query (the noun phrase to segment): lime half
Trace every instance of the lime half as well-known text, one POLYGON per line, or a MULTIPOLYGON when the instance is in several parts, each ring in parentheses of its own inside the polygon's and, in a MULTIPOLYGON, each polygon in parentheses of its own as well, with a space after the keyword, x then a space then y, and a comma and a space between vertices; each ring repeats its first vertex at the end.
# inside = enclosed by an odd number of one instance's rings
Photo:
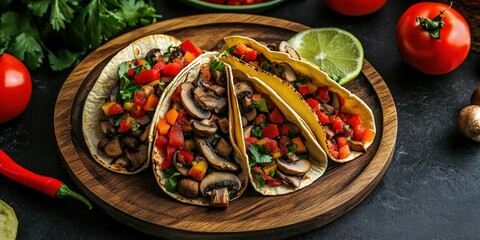
POLYGON ((0 201, 0 239, 5 240, 15 240, 16 238, 18 225, 18 221, 14 211, 8 204, 1 200, 0 201))
POLYGON ((347 83, 356 77, 361 72, 364 56, 363 48, 359 40, 352 34, 344 30, 336 28, 312 28, 298 33, 288 40, 288 44, 298 52, 302 59, 306 60, 316 65, 325 72, 333 79, 342 85, 347 83))

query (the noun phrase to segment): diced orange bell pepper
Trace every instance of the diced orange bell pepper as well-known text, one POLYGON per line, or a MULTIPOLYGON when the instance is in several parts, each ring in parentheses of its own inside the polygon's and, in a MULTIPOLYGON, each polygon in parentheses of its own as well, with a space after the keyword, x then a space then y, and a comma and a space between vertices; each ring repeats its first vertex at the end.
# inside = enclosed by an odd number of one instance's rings
POLYGON ((208 167, 207 166, 206 161, 193 161, 192 164, 192 166, 189 171, 188 174, 189 175, 194 179, 198 181, 202 180, 204 177, 208 167))
POLYGON ((187 63, 191 63, 196 58, 195 55, 188 51, 186 51, 184 57, 184 58, 187 63))
POLYGON ((143 109, 145 111, 151 111, 155 109, 159 101, 159 98, 154 94, 150 94, 145 103, 143 109))
POLYGON ((157 129, 159 134, 162 135, 167 135, 171 126, 168 124, 167 120, 163 119, 160 119, 157 123, 157 129))
POLYGON ((302 154, 300 153, 306 153, 307 151, 306 147, 300 137, 295 137, 297 138, 293 138, 292 141, 297 147, 296 149, 296 153, 302 154))
POLYGON ((349 146, 350 145, 345 145, 341 147, 339 151, 338 157, 339 159, 343 159, 349 156, 351 153, 349 146))
POLYGON ((272 163, 268 165, 267 164, 264 168, 263 166, 263 169, 265 173, 265 174, 270 175, 271 173, 272 172, 276 170, 277 169, 277 165, 276 163, 272 163))
POLYGON ((362 141, 367 142, 373 142, 375 136, 375 132, 374 131, 370 129, 366 129, 362 141))
POLYGON ((178 116, 178 111, 174 108, 170 109, 166 114, 166 119, 169 124, 172 125, 174 124, 178 116))

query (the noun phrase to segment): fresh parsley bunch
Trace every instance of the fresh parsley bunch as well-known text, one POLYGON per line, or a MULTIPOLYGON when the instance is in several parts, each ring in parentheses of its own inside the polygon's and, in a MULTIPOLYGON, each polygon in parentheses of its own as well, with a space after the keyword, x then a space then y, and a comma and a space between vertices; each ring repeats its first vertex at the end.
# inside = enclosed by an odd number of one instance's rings
POLYGON ((26 0, 22 1, 0 0, 0 53, 7 52, 22 60, 30 70, 39 68, 46 61, 44 55, 48 55, 48 62, 52 70, 59 71, 67 68, 77 63, 80 58, 120 32, 128 26, 132 27, 139 24, 144 25, 155 21, 160 18, 150 1, 138 0, 26 0))

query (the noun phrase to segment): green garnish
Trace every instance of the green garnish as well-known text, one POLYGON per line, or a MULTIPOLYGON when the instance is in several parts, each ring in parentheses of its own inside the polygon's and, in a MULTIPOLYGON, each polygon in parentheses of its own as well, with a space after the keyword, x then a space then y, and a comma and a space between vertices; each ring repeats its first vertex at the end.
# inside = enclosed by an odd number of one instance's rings
POLYGON ((181 51, 180 47, 178 46, 174 46, 172 45, 167 48, 167 52, 163 54, 164 56, 171 57, 177 52, 181 51))
POLYGON ((265 71, 270 72, 271 66, 270 64, 266 62, 262 62, 261 65, 262 69, 265 71))
POLYGON ((214 60, 213 60, 210 66, 210 70, 213 71, 217 70, 218 71, 223 72, 224 70, 224 63, 216 59, 214 60))
POLYGON ((252 154, 252 157, 249 158, 250 166, 253 166, 259 163, 268 163, 272 162, 272 156, 269 155, 265 153, 265 151, 259 145, 255 144, 251 144, 248 149, 252 154))
POLYGON ((262 127, 260 126, 256 126, 252 128, 252 133, 255 137, 259 138, 263 138, 262 132, 260 131, 262 131, 262 127))
POLYGON ((176 192, 178 183, 180 179, 177 177, 182 175, 178 172, 175 172, 168 178, 165 184, 165 187, 168 192, 176 192))
POLYGON ((251 171, 256 175, 257 175, 257 179, 256 180, 258 181, 259 185, 260 189, 261 188, 265 185, 266 181, 265 178, 264 178, 262 173, 254 170, 251 171))
POLYGON ((262 98, 260 101, 256 102, 254 102, 255 109, 256 107, 258 111, 269 113, 268 108, 266 102, 266 98, 262 98))
POLYGON ((284 72, 285 68, 281 66, 278 66, 276 69, 278 73, 282 74, 284 72))
POLYGON ((350 125, 346 124, 345 126, 344 124, 344 129, 346 130, 350 130, 350 125))
POLYGON ((287 155, 290 156, 294 154, 295 153, 297 149, 297 145, 295 144, 288 146, 288 151, 287 155))

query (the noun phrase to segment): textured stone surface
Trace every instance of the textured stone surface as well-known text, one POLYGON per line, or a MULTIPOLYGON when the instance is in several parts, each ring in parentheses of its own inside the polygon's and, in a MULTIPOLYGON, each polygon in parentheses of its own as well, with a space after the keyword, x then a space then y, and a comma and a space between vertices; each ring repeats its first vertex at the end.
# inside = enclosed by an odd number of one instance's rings
MULTIPOLYGON (((365 49, 365 56, 384 78, 394 97, 398 113, 399 128, 396 148, 392 162, 384 178, 366 199, 345 215, 318 230, 293 238, 297 240, 328 239, 476 239, 480 234, 480 145, 460 136, 454 127, 458 111, 468 103, 471 92, 480 82, 480 55, 471 53, 465 63, 452 73, 435 77, 423 75, 402 62, 395 47, 395 26, 402 12, 407 9, 411 1, 389 1, 382 10, 369 16, 359 17, 344 17, 331 11, 320 0, 291 0, 281 6, 261 14, 294 21, 314 27, 336 26, 350 31, 359 38, 365 49)), ((0 198, 15 208, 19 223, 18 239, 154 239, 149 236, 124 226, 97 209, 89 211, 82 205, 74 201, 52 199, 0 176, 0 198)), ((0 125, 0 147, 19 163, 32 171, 60 179, 76 190, 68 176, 57 152, 53 129, 53 114, 56 97, 70 70, 59 73, 33 72, 34 86, 31 102, 26 111, 18 118, 8 123, 0 125)), ((173 1, 156 1, 157 8, 164 19, 201 13, 197 10, 173 1)))

